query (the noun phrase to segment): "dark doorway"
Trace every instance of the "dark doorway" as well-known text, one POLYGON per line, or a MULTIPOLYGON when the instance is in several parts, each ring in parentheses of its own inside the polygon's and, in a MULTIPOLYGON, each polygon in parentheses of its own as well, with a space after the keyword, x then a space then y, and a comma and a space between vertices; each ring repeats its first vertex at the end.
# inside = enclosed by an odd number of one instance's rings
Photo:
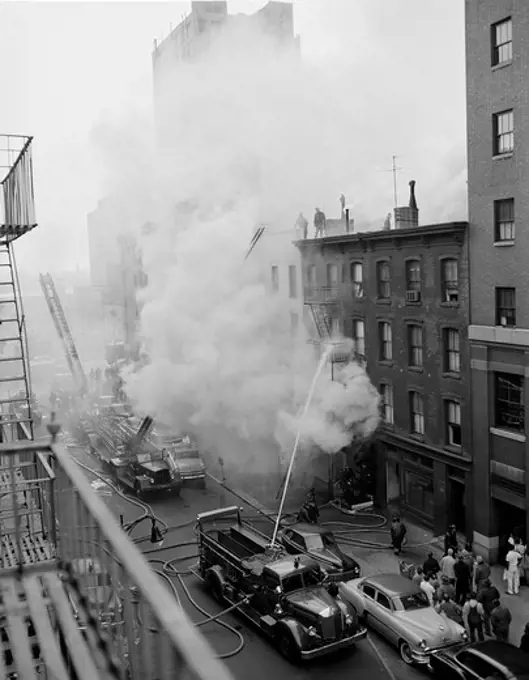
POLYGON ((465 485, 463 481, 457 479, 449 478, 449 502, 448 523, 455 525, 458 532, 465 534, 466 532, 466 510, 465 489, 465 485))
POLYGON ((497 516, 498 525, 499 547, 499 561, 503 561, 508 550, 507 541, 511 532, 517 537, 526 542, 527 538, 526 533, 526 514, 525 510, 501 501, 493 500, 497 516))

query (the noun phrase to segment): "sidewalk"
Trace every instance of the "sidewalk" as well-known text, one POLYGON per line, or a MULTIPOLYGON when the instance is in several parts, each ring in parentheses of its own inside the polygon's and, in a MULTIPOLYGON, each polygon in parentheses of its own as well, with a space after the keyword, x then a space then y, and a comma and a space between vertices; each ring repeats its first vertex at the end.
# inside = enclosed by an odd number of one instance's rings
MULTIPOLYGON (((423 563, 429 551, 433 552, 435 558, 439 560, 444 554, 444 537, 435 537, 432 532, 411 523, 406 518, 407 536, 408 542, 401 556, 395 556, 389 545, 389 522, 383 528, 372 531, 363 531, 357 535, 360 539, 379 542, 387 547, 374 548, 358 547, 343 543, 341 547, 348 554, 354 556, 361 565, 363 575, 392 572, 399 573, 399 559, 419 565, 423 563)), ((491 580, 500 593, 502 603, 510 609, 512 616, 510 636, 510 641, 517 646, 523 633, 526 622, 529 622, 529 586, 522 586, 519 595, 515 596, 507 595, 503 574, 504 568, 495 564, 491 570, 491 580)), ((353 520, 353 524, 357 524, 363 517, 354 518, 333 507, 326 507, 321 510, 321 522, 341 522, 353 520)))

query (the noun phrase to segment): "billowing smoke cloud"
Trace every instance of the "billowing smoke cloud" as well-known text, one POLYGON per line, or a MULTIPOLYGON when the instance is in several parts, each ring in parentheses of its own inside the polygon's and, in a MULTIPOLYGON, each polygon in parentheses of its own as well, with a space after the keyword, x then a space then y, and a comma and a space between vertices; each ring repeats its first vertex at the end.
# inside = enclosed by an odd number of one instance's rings
MULTIPOLYGON (((155 230, 140 239, 148 285, 142 294, 141 335, 151 363, 126 378, 126 390, 140 410, 153 414, 177 430, 193 429, 209 449, 252 470, 269 471, 277 458, 277 447, 289 451, 299 424, 299 415, 318 362, 305 337, 292 337, 287 301, 268 294, 252 255, 245 263, 243 258, 256 225, 265 222, 271 230, 290 226, 301 208, 310 214, 322 195, 337 196, 349 162, 343 134, 350 128, 349 112, 333 79, 302 63, 296 55, 271 53, 267 38, 243 29, 223 38, 204 60, 165 76, 163 101, 159 100, 158 131, 161 148, 156 163, 141 179, 128 167, 115 190, 131 197, 143 219, 144 205, 151 205, 155 230)), ((318 382, 311 408, 302 424, 302 442, 306 451, 313 444, 327 452, 338 452, 354 438, 369 437, 378 425, 378 395, 361 366, 353 364, 340 373, 340 381, 331 382, 328 369, 318 382)), ((284 248, 295 248, 287 237, 284 248)))

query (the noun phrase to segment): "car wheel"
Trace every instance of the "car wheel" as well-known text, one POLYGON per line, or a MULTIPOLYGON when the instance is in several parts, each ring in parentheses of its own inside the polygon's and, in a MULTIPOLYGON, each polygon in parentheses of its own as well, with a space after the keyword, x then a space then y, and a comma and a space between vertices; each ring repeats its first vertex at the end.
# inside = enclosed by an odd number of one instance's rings
POLYGON ((399 645, 399 651, 402 659, 407 665, 412 665, 414 662, 411 651, 410 645, 406 641, 402 641, 399 645))
POLYGON ((278 644, 279 650, 283 657, 290 662, 295 664, 300 661, 301 656, 300 651, 292 635, 289 631, 284 630, 279 633, 278 644))

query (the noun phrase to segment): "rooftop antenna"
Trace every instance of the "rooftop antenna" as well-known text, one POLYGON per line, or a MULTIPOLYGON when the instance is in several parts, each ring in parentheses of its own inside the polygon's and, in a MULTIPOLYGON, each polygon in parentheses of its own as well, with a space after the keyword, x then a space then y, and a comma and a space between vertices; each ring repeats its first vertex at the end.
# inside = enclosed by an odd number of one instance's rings
POLYGON ((395 209, 398 207, 397 184, 397 172, 403 168, 397 166, 396 163, 397 156, 393 154, 392 159, 392 169, 390 170, 393 174, 393 184, 394 204, 395 209))

